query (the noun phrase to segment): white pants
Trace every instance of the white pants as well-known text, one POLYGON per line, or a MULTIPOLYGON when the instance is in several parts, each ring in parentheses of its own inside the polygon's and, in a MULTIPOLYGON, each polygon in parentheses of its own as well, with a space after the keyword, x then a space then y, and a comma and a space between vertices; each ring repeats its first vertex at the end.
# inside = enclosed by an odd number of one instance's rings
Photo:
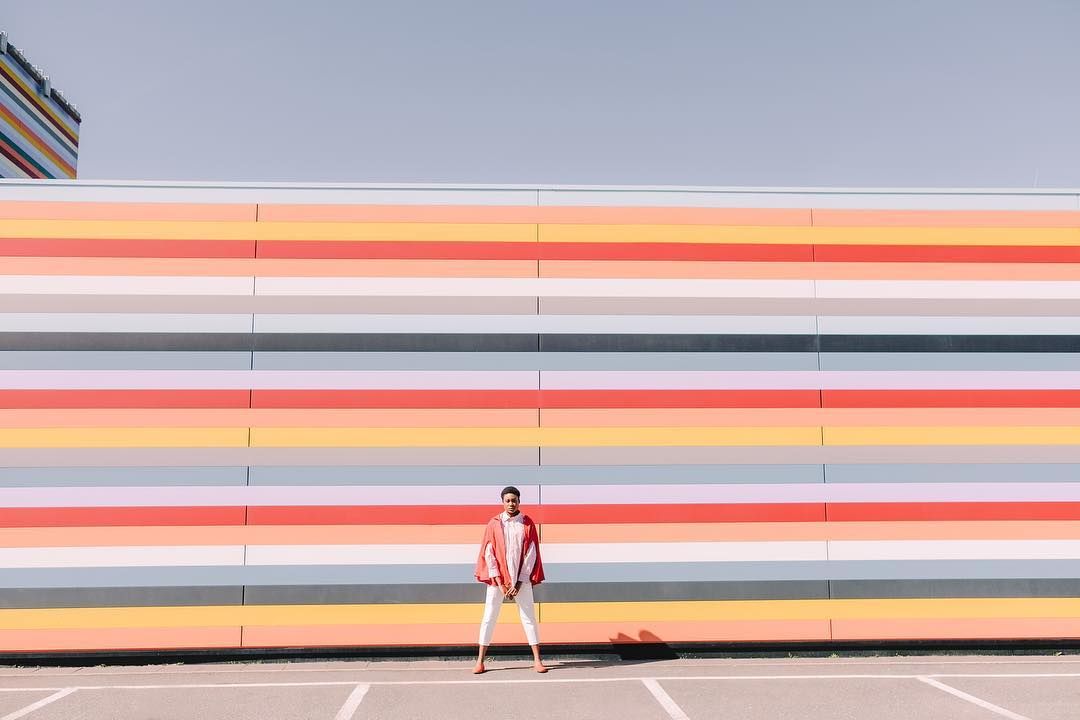
MULTIPOLYGON (((480 646, 490 646, 496 622, 499 616, 504 599, 502 588, 497 585, 488 585, 483 619, 480 627, 479 642, 480 646)), ((531 582, 525 581, 522 585, 515 599, 519 612, 520 619, 529 645, 539 645, 532 586, 531 582)))

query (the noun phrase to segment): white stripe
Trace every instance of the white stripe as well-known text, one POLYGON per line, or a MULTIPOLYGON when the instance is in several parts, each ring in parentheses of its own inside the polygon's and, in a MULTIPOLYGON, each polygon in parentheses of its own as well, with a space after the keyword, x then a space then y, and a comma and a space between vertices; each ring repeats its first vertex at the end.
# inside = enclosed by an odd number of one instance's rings
POLYGON ((238 389, 309 389, 313 390, 382 389, 437 390, 443 389, 474 390, 484 389, 533 390, 537 388, 538 379, 536 371, 460 370, 435 371, 347 370, 214 370, 0 370, 0 388, 7 389, 238 389))
POLYGON ((334 720, 351 720, 364 698, 370 688, 370 684, 365 683, 357 685, 347 698, 345 702, 334 717, 334 720))
POLYGON ((179 332, 202 333, 250 333, 252 326, 252 316, 248 314, 190 314, 142 313, 0 313, 0 332, 179 332))
POLYGON ((33 703, 29 705, 0 717, 0 720, 16 720, 25 716, 70 694, 76 691, 77 688, 71 687, 61 689, 49 696, 33 703))
MULTIPOLYGON (((1080 559, 1080 540, 938 540, 876 541, 828 541, 828 558, 835 561, 872 560, 958 560, 962 559, 1029 560, 1063 560, 1080 559)), ((982 499, 974 493, 973 498, 982 499)))
POLYGON ((0 548, 0 568, 27 568, 122 567, 185 566, 241 566, 244 562, 244 546, 155 546, 0 548))
POLYGON ((1 275, 0 286, 6 294, 80 294, 133 295, 253 295, 253 277, 231 277, 209 276, 192 277, 176 276, 112 276, 46 275, 1 275))
POLYGON ((811 280, 722 280, 680 279, 591 279, 569 278, 488 278, 324 277, 261 277, 256 279, 256 295, 319 295, 378 296, 384 295, 498 297, 545 296, 600 297, 813 297, 813 285, 811 280))
POLYGON ((917 678, 924 683, 997 714, 1012 720, 1032 720, 1026 716, 1021 715, 974 696, 928 677, 921 676, 917 678))
POLYGON ((632 333, 670 334, 683 333, 708 334, 736 333, 743 334, 813 334, 816 330, 816 318, 811 316, 668 316, 630 315, 606 316, 576 315, 401 315, 345 314, 256 314, 255 319, 255 332, 293 332, 340 333, 344 332, 423 333, 469 332, 474 333, 632 333))
POLYGON ((983 335, 988 334, 1033 335, 1065 335, 1080 334, 1080 317, 967 317, 851 316, 834 316, 819 318, 819 332, 823 334, 956 334, 983 335))
POLYGON ((675 701, 659 684, 655 679, 647 678, 640 681, 658 702, 672 720, 689 720, 688 716, 675 701))
POLYGON ((979 281, 969 280, 911 281, 873 280, 866 281, 839 280, 816 280, 817 297, 824 298, 984 298, 1007 299, 1038 298, 1054 299, 1080 298, 1080 281, 979 281))

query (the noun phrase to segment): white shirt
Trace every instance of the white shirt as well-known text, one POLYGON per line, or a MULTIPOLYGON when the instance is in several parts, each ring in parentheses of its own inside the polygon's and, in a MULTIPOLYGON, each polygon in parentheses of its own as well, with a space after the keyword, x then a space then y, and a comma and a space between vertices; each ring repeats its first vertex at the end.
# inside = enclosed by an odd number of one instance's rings
MULTIPOLYGON (((516 577, 519 582, 528 582, 536 562, 536 546, 534 542, 529 548, 522 563, 521 552, 525 530, 523 522, 523 514, 519 512, 516 516, 509 516, 504 512, 499 516, 503 527, 506 550, 506 564, 510 577, 516 577)), ((489 576, 494 579, 500 576, 492 542, 485 547, 485 559, 487 564, 489 576)))

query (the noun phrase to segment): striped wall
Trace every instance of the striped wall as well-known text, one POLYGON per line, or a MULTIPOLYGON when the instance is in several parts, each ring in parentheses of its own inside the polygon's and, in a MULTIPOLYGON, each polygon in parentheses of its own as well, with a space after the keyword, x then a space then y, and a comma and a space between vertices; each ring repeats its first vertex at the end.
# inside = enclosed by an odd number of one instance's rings
MULTIPOLYGON (((470 576, 483 523, 498 510, 498 487, 515 483, 541 529, 549 581, 538 590, 543 641, 550 643, 1080 638, 1080 203, 1069 193, 934 193, 482 188, 243 187, 7 183, 0 196, 0 652, 304 646, 466 645, 475 642, 483 592, 470 576)), ((495 640, 521 642, 514 613, 505 613, 495 640)))
POLYGON ((81 116, 57 93, 48 86, 48 82, 2 34, 0 34, 0 178, 51 178, 68 179, 76 177, 79 135, 81 116))

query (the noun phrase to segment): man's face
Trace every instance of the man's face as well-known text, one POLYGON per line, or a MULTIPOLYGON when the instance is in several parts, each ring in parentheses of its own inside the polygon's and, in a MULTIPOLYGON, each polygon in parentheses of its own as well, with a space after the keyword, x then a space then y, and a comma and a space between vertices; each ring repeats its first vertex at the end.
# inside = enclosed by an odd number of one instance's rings
POLYGON ((519 510, 519 497, 512 493, 506 493, 502 498, 504 509, 507 513, 512 516, 517 514, 519 510))

